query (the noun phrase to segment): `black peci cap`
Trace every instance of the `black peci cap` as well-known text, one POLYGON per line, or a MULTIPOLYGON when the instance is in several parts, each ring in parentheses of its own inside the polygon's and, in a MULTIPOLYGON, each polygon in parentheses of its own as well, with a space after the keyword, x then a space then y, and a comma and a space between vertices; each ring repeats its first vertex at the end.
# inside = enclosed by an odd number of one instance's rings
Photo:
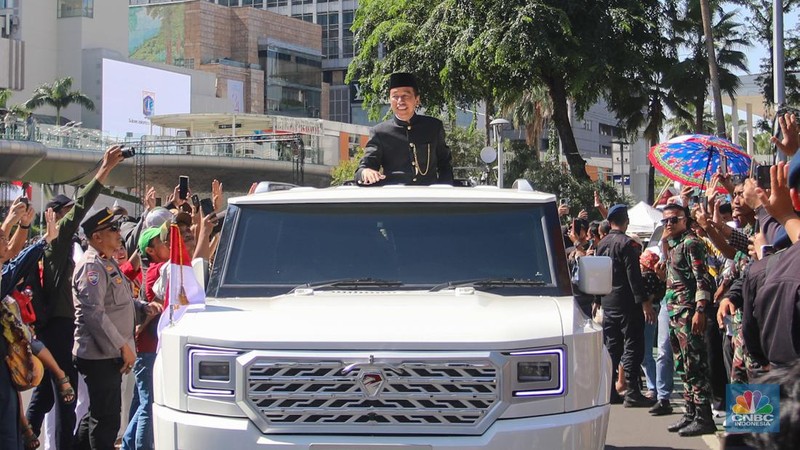
POLYGON ((414 75, 410 73, 398 72, 390 75, 389 88, 390 90, 394 88, 403 87, 410 87, 417 91, 418 91, 418 87, 416 79, 414 75))

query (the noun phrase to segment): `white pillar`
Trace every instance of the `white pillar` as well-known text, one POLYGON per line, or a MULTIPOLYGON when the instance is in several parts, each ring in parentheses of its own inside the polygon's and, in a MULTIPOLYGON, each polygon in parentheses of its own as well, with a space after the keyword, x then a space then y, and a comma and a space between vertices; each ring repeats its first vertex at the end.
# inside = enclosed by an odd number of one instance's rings
POLYGON ((731 108, 732 134, 731 142, 738 145, 739 128, 738 107, 736 97, 731 98, 732 103, 731 108))
POLYGON ((752 103, 746 103, 747 142, 747 154, 751 156, 754 154, 754 143, 753 126, 753 122, 752 103))

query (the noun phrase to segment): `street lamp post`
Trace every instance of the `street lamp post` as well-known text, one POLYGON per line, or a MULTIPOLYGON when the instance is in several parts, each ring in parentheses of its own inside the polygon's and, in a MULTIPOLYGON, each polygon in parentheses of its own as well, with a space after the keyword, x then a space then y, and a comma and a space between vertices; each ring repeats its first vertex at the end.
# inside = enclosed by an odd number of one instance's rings
POLYGON ((498 189, 503 187, 504 167, 504 162, 503 147, 501 130, 511 123, 506 119, 498 118, 491 121, 489 126, 492 126, 494 136, 497 147, 497 162, 498 166, 497 185, 498 189))
POLYGON ((620 158, 619 156, 621 174, 620 175, 622 197, 626 196, 625 195, 625 177, 624 166, 625 160, 624 151, 625 145, 629 145, 629 142, 626 140, 617 140, 612 142, 612 144, 618 144, 620 148, 620 158))

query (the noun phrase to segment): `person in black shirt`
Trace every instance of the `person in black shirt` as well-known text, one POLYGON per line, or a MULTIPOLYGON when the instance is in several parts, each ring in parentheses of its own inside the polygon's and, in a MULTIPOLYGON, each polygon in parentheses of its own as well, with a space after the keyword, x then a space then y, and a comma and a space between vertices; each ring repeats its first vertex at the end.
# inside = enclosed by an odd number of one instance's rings
POLYGON ((612 292, 601 299, 601 303, 604 313, 603 325, 605 342, 611 357, 615 375, 611 378, 616 381, 618 367, 621 361, 628 387, 623 400, 612 386, 611 399, 612 403, 623 403, 627 407, 650 407, 656 402, 643 396, 640 389, 640 373, 644 355, 644 321, 655 322, 655 316, 651 301, 647 299, 641 273, 639 260, 642 250, 641 245, 625 234, 629 223, 627 206, 619 204, 609 209, 608 221, 612 230, 601 240, 596 253, 601 256, 609 256, 612 260, 612 292))
POLYGON ((446 144, 444 128, 441 121, 432 117, 416 114, 416 109, 420 104, 419 93, 415 77, 409 73, 393 73, 390 78, 389 94, 391 107, 394 117, 375 126, 366 145, 365 152, 354 177, 359 185, 370 185, 383 182, 428 185, 437 183, 453 184, 452 156, 449 148, 446 144), (395 179, 387 179, 388 175, 395 179))

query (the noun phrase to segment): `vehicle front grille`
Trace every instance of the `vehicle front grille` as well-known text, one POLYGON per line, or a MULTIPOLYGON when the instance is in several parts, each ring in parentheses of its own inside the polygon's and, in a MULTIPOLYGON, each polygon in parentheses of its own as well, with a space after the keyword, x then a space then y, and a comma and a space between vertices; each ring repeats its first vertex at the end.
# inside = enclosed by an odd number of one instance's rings
POLYGON ((448 432, 459 430, 464 434, 475 433, 500 401, 499 370, 491 360, 422 360, 384 359, 362 363, 345 360, 271 360, 267 358, 255 358, 246 367, 246 403, 260 420, 263 431, 296 431, 301 428, 308 432, 345 432, 352 433, 362 426, 365 433, 448 432))

